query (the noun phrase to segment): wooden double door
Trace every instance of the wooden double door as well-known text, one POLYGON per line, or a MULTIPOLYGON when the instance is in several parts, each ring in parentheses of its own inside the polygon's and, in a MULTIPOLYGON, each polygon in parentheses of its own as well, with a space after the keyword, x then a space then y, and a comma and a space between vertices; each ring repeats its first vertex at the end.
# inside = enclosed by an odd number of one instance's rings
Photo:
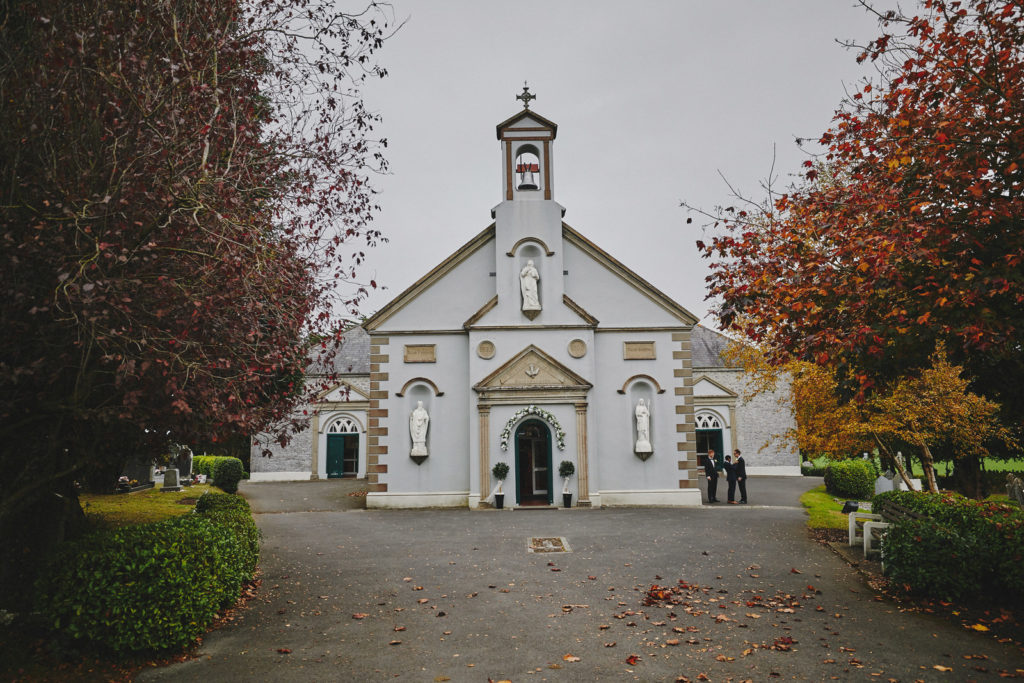
POLYGON ((515 433, 516 461, 516 481, 517 505, 550 505, 553 501, 552 483, 553 479, 552 467, 551 434, 549 428, 543 421, 531 419, 520 424, 515 433))
POLYGON ((347 433, 345 434, 328 434, 327 439, 327 451, 326 466, 328 478, 356 477, 358 473, 359 449, 359 433, 347 433))

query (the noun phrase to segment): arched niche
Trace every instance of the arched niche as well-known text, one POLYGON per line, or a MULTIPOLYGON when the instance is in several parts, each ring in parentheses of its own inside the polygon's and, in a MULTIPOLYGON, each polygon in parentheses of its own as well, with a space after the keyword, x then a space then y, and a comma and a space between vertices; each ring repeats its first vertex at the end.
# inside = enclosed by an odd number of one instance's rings
POLYGON ((515 279, 514 286, 520 293, 520 302, 524 315, 532 320, 540 313, 544 305, 544 289, 546 278, 544 253, 539 245, 532 240, 521 245, 516 256, 517 267, 513 273, 515 279), (525 292, 523 287, 524 275, 530 268, 534 269, 538 278, 535 282, 536 296, 537 302, 532 306, 527 306, 525 292))
POLYGON ((625 394, 630 386, 637 381, 643 381, 650 384, 659 395, 666 392, 655 379, 649 375, 645 374, 637 374, 626 380, 621 389, 617 390, 617 393, 621 394, 625 394))
POLYGON ((514 257, 521 246, 528 243, 536 244, 540 248, 541 248, 546 256, 552 256, 555 252, 548 247, 544 241, 536 237, 524 237, 517 241, 510 250, 506 252, 506 255, 510 257, 514 257))
POLYGON ((417 377, 409 380, 405 383, 400 391, 395 394, 398 397, 404 397, 414 385, 422 384, 429 388, 433 393, 433 395, 439 397, 444 395, 444 392, 440 391, 436 384, 428 378, 421 377, 417 377))
POLYGON ((657 418, 654 402, 654 396, 658 393, 657 384, 652 379, 638 377, 627 383, 628 387, 625 392, 630 400, 626 409, 629 422, 631 443, 634 447, 634 454, 644 462, 653 454, 653 448, 656 447, 654 434, 656 433, 655 426, 657 418), (648 441, 652 450, 635 450, 639 440, 637 412, 640 402, 643 401, 647 410, 648 434, 648 441))

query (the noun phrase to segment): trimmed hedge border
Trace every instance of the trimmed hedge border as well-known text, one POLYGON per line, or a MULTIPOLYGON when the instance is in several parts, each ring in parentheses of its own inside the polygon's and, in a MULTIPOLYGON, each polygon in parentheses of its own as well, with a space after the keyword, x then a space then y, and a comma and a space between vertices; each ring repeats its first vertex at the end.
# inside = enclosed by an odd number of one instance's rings
POLYGON ((228 456, 204 455, 193 457, 192 468, 194 473, 203 474, 212 479, 214 484, 227 493, 236 493, 239 481, 248 477, 244 470, 243 464, 240 459, 228 456))
POLYGON ((878 475, 874 463, 870 460, 856 459, 841 460, 830 463, 826 468, 824 475, 824 481, 827 491, 831 494, 837 496, 867 500, 871 498, 874 493, 874 485, 878 475))
POLYGON ((926 515, 926 519, 901 521, 892 527, 881 542, 887 574, 897 583, 934 598, 953 600, 980 598, 1024 605, 1024 512, 1007 504, 971 500, 957 493, 933 494, 909 491, 894 491, 880 494, 872 499, 873 509, 884 499, 926 515))
POLYGON ((57 633, 73 640, 87 641, 121 654, 180 649, 201 635, 220 609, 237 601, 244 584, 253 578, 259 553, 259 533, 243 498, 227 494, 209 493, 202 496, 204 510, 159 522, 96 532, 66 545, 35 584, 36 609, 48 620, 57 633))

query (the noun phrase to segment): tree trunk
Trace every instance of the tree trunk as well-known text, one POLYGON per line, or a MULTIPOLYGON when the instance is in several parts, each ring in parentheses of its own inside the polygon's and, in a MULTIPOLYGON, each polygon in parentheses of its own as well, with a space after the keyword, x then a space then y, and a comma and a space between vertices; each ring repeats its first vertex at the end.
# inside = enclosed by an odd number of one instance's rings
POLYGON ((875 432, 871 432, 872 435, 882 451, 885 452, 909 490, 914 490, 911 480, 906 471, 896 456, 895 457, 875 432))
POLYGON ((78 536, 85 528, 85 518, 73 481, 69 478, 33 503, 9 516, 0 527, 0 543, 5 550, 0 555, 0 606, 15 612, 28 611, 31 607, 32 593, 31 587, 40 570, 51 557, 61 542, 78 536))
POLYGON ((978 500, 982 500, 988 495, 988 491, 981 467, 981 459, 974 455, 967 455, 954 461, 954 468, 952 476, 954 488, 965 496, 978 500))
POLYGON ((929 448, 925 442, 921 441, 919 443, 922 449, 921 460, 928 484, 928 490, 932 493, 937 493, 938 489, 934 469, 934 460, 929 448))

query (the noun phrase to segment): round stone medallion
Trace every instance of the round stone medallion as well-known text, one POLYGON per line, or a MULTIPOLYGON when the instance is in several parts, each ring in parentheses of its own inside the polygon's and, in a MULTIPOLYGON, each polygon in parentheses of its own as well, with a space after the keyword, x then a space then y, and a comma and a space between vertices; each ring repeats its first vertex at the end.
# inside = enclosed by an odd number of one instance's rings
POLYGON ((586 343, 581 339, 573 339, 568 346, 568 351, 571 356, 575 358, 581 358, 586 354, 587 348, 586 343))
POLYGON ((494 357, 496 350, 494 343, 486 340, 479 342, 477 350, 478 356, 483 359, 490 359, 494 357))

